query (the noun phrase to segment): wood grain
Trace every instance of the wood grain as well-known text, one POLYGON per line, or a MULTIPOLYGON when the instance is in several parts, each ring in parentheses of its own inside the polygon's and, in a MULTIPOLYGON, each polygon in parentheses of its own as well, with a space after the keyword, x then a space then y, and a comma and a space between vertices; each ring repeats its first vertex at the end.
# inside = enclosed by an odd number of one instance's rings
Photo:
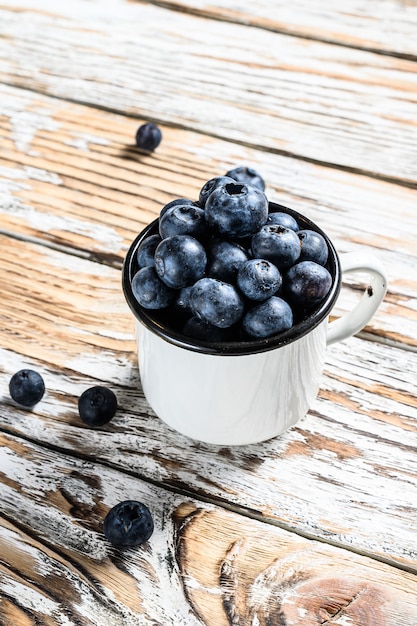
MULTIPOLYGON (((257 168, 267 181, 267 194, 270 199, 292 207, 311 218, 329 233, 339 252, 351 251, 368 252, 378 256, 387 268, 389 290, 386 300, 367 328, 368 332, 417 348, 417 317, 414 305, 417 295, 415 243, 415 191, 400 186, 235 145, 195 133, 164 127, 164 141, 154 155, 146 156, 134 151, 130 143, 137 125, 135 120, 40 96, 19 89, 0 86, 0 133, 3 138, 0 159, 0 230, 25 238, 35 237, 49 245, 61 246, 77 254, 119 267, 130 244, 143 227, 157 216, 163 205, 174 197, 196 198, 205 181, 239 164, 247 163, 257 168), (392 207, 400 207, 401 220, 397 213, 392 207)), ((356 296, 348 289, 340 299, 335 314, 348 310, 356 296)))
POLYGON ((236 448, 222 448, 199 444, 176 434, 155 417, 143 397, 138 379, 132 319, 122 298, 119 270, 44 247, 3 238, 0 247, 3 260, 0 291, 1 351, 3 402, 0 425, 9 432, 90 458, 97 459, 171 487, 231 505, 304 534, 330 541, 416 569, 417 555, 415 548, 417 487, 415 436, 417 429, 417 408, 415 394, 415 353, 353 338, 332 347, 328 353, 320 394, 308 416, 284 436, 259 445, 236 448), (121 407, 117 419, 106 427, 92 432, 80 423, 76 401, 82 391, 98 381, 115 387, 121 407), (42 372, 49 392, 32 412, 15 408, 8 397, 7 383, 13 373, 27 364, 42 372))
POLYGON ((361 172, 415 186, 417 182, 417 133, 415 123, 417 76, 415 62, 251 28, 250 38, 246 26, 207 19, 147 4, 122 1, 115 3, 101 0, 93 4, 76 0, 67 6, 44 0, 42 10, 31 8, 15 10, 14 0, 5 0, 0 11, 3 36, 0 40, 0 81, 144 118, 148 117, 225 139, 361 172))
POLYGON ((267 623, 297 625, 302 617, 306 625, 351 623, 355 626, 413 626, 417 613, 416 576, 370 559, 299 537, 277 528, 168 491, 109 468, 54 452, 10 436, 0 435, 0 548, 2 556, 0 571, 0 617, 6 626, 17 616, 23 615, 22 624, 95 625, 135 626, 145 624, 168 626, 218 625, 267 623), (114 548, 104 539, 102 527, 103 519, 110 507, 124 499, 136 499, 148 504, 155 521, 155 531, 149 541, 141 547, 122 551, 114 548))
POLYGON ((342 3, 335 3, 330 0, 296 0, 290 4, 286 2, 269 2, 265 0, 259 0, 255 3, 237 4, 229 0, 217 0, 208 2, 204 0, 179 0, 174 2, 170 0, 153 2, 177 10, 183 10, 216 19, 228 20, 257 27, 354 47, 377 50, 384 54, 406 55, 417 56, 414 41, 417 31, 417 6, 414 1, 396 2, 392 0, 369 1, 364 3, 359 0, 346 0, 342 3))

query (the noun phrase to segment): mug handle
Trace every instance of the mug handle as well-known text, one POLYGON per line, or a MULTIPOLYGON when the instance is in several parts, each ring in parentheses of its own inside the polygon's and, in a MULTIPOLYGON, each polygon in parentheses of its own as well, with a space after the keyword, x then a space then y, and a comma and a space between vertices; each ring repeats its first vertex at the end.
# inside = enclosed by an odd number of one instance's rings
POLYGON ((327 337, 327 346, 341 340, 348 338, 358 332, 367 324, 374 314, 385 296, 387 289, 387 281, 385 272, 383 267, 379 260, 374 256, 363 253, 359 253, 354 252, 340 255, 342 274, 358 272, 365 272, 369 274, 370 281, 359 303, 350 311, 346 313, 339 318, 329 323, 327 337))

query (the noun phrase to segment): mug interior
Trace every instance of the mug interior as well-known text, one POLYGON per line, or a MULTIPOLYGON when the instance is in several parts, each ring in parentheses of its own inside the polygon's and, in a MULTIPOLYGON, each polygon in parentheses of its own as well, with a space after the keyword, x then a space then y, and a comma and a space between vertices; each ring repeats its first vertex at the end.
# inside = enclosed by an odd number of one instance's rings
POLYGON ((320 324, 329 314, 338 296, 341 286, 341 273, 340 262, 334 246, 326 233, 313 222, 301 214, 285 206, 269 202, 269 213, 281 211, 289 214, 297 220, 301 230, 307 229, 316 231, 323 236, 327 244, 329 253, 327 262, 325 266, 332 276, 332 286, 325 299, 310 311, 308 316, 298 321, 288 330, 267 338, 259 339, 225 342, 208 342, 188 337, 175 328, 175 320, 170 319, 165 310, 154 311, 143 308, 134 297, 131 286, 132 278, 138 270, 137 257, 137 250, 144 239, 150 235, 158 233, 158 218, 149 224, 136 238, 131 245, 125 257, 122 272, 122 284, 125 297, 130 308, 136 319, 151 331, 170 343, 191 351, 215 355, 242 355, 268 351, 289 344, 310 332, 320 324))

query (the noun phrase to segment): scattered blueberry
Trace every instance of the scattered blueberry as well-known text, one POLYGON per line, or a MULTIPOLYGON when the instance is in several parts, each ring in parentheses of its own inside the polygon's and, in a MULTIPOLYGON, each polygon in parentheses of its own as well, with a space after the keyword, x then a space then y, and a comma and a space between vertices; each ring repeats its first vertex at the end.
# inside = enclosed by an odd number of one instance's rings
POLYGON ((302 230, 297 233, 301 243, 301 252, 299 260, 302 261, 313 261, 321 265, 325 265, 328 258, 328 249, 327 244, 323 236, 318 232, 310 230, 302 230))
POLYGON ((285 294, 290 302, 297 306, 309 308, 321 302, 325 297, 329 291, 332 283, 332 279, 328 270, 322 266, 312 261, 302 261, 289 269, 285 278, 284 287, 285 294))
POLYGON ((236 182, 224 184, 213 191, 207 199, 205 207, 205 214, 208 225, 223 238, 242 238, 254 234, 266 223, 268 215, 268 202, 264 193, 259 188, 236 182))
POLYGON ((131 500, 126 500, 114 506, 107 514, 104 520, 103 528, 106 539, 116 547, 125 548, 138 546, 148 541, 152 534, 154 529, 154 523, 151 513, 146 505, 140 502, 131 500))
POLYGON ((267 224, 277 224, 289 229, 296 231, 299 231, 299 226, 297 222, 294 217, 287 213, 283 212, 271 212, 268 216, 267 224))
POLYGON ((256 338, 266 338, 291 328, 293 323, 293 317, 292 310, 289 304, 281 298, 276 296, 272 296, 267 300, 255 306, 249 310, 243 318, 242 325, 245 332, 250 336, 256 338))
POLYGON ((9 390, 11 398, 20 405, 26 407, 31 407, 38 403, 44 395, 45 389, 45 385, 42 376, 36 371, 29 369, 22 369, 15 373, 10 380, 9 385, 9 390))
POLYGON ((161 237, 156 234, 149 236, 145 238, 139 246, 137 250, 137 260, 139 269, 150 266, 154 266, 154 256, 156 248, 161 241, 161 237))
POLYGON ((230 177, 239 182, 251 185, 256 187, 263 191, 265 190, 265 183, 263 179, 259 173, 255 169, 248 167, 241 166, 233 169, 227 172, 226 176, 230 177))
POLYGON ((204 210, 194 205, 186 204, 173 206, 160 217, 159 224, 159 232, 161 237, 165 238, 177 235, 190 235, 197 238, 204 237, 207 231, 207 223, 206 225, 204 210))
POLYGON ((133 295, 141 306, 146 309, 160 309, 170 306, 175 300, 176 296, 176 292, 165 284, 159 277, 156 272, 154 267, 148 266, 138 271, 133 278, 131 284, 133 295))
POLYGON ((101 426, 109 422, 115 415, 117 408, 117 399, 113 391, 107 387, 99 386, 94 386, 84 391, 79 398, 78 403, 79 414, 82 421, 87 425, 91 427, 96 427, 101 426))
POLYGON ((176 235, 162 240, 158 246, 155 253, 155 270, 162 281, 169 287, 176 289, 192 285, 204 275, 207 263, 207 258, 205 250, 201 243, 194 238, 188 235, 176 235))
POLYGON ((191 296, 191 307, 195 316, 210 324, 220 328, 227 328, 239 321, 243 314, 244 310, 244 304, 240 295, 235 287, 227 283, 211 278, 205 277, 196 282, 192 289, 191 296))
POLYGON ((214 178, 213 178, 206 182, 201 189, 199 195, 199 203, 201 207, 205 208, 206 201, 211 193, 216 189, 224 184, 229 183, 233 183, 235 182, 233 178, 228 176, 219 176, 214 178))
POLYGON ((276 294, 280 288, 282 283, 282 277, 277 267, 267 260, 261 259, 251 259, 244 263, 240 268, 237 275, 237 285, 244 295, 251 300, 258 301, 263 301, 276 294))
POLYGON ((296 233, 292 230, 279 225, 272 224, 263 226, 252 238, 252 252, 254 257, 269 260, 280 269, 290 268, 298 259, 301 251, 301 246, 300 241, 296 233))
POLYGON ((141 149, 150 152, 154 151, 160 144, 162 139, 162 135, 161 131, 158 126, 150 122, 142 125, 138 128, 136 135, 136 146, 141 149))
POLYGON ((235 283, 238 271, 241 265, 247 261, 249 257, 246 251, 239 244, 223 240, 215 239, 210 242, 208 249, 208 258, 207 275, 222 281, 230 283, 235 283))
POLYGON ((164 205, 160 212, 159 218, 163 218, 161 217, 171 208, 175 206, 182 205, 195 205, 196 203, 191 200, 184 198, 179 198, 171 201, 164 205))

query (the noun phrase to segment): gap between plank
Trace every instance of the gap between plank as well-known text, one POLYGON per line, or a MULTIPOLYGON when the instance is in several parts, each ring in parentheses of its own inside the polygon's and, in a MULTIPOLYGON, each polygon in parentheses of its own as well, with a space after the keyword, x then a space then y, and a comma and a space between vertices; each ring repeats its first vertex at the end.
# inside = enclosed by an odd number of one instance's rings
POLYGON ((330 38, 313 36, 305 33, 292 30, 281 29, 263 24, 259 25, 248 20, 241 19, 230 17, 226 15, 212 13, 204 9, 195 9, 189 6, 183 6, 174 2, 159 0, 129 0, 138 4, 151 4, 166 9, 199 17, 201 17, 217 21, 243 25, 246 27, 255 28, 296 38, 310 41, 314 41, 336 46, 373 53, 382 56, 388 56, 411 61, 417 61, 417 55, 406 53, 397 52, 392 50, 386 50, 365 46, 361 46, 348 43, 343 43, 330 38))
MULTIPOLYGON (((0 433, 20 439, 39 447, 90 463, 98 466, 102 466, 118 472, 141 480, 176 495, 200 501, 206 504, 213 505, 236 514, 280 529, 310 541, 314 541, 365 557, 405 572, 417 575, 417 568, 399 563, 393 559, 362 550, 350 545, 345 545, 338 541, 317 536, 311 533, 299 530, 284 522, 267 518, 255 509, 246 508, 229 502, 221 498, 209 497, 199 492, 176 486, 152 479, 148 476, 119 467, 109 462, 95 459, 72 450, 68 450, 45 442, 41 443, 23 434, 18 434, 0 427, 0 433)), ((39 542, 50 547, 48 543, 36 535, 35 537, 39 542)), ((4 513, 0 514, 13 524, 18 525, 15 520, 10 520, 4 513)), ((56 546, 52 546, 52 550, 56 551, 56 546)), ((29 530, 22 529, 29 534, 29 530)))
MULTIPOLYGON (((230 139, 218 133, 200 130, 190 125, 178 123, 173 123, 167 120, 147 116, 146 120, 155 124, 198 134, 259 151, 274 154, 328 168, 339 170, 361 176, 374 179, 412 189, 417 189, 417 183, 411 182, 398 178, 376 173, 368 170, 321 160, 301 155, 277 148, 273 148, 250 142, 234 138, 230 139)), ((92 109, 114 114, 128 118, 142 120, 143 117, 132 112, 118 110, 105 105, 95 104, 80 99, 63 97, 31 87, 11 82, 0 81, 2 85, 17 89, 22 89, 26 91, 60 101, 67 102, 92 109)))

